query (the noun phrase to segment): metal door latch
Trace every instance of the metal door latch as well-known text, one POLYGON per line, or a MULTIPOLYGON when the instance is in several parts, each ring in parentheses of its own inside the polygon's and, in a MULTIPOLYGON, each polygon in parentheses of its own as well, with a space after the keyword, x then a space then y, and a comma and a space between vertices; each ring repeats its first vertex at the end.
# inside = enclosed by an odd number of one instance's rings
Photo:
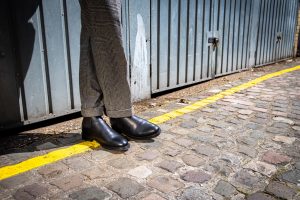
POLYGON ((211 37, 209 38, 208 39, 208 43, 211 44, 212 44, 213 48, 214 51, 217 47, 219 43, 219 38, 215 37, 211 37))

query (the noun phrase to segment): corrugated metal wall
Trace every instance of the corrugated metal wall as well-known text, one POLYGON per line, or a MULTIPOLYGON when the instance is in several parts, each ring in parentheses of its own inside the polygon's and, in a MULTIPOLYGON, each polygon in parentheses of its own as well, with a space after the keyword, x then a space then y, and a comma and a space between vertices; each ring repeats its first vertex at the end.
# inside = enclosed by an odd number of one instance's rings
POLYGON ((203 81, 219 76, 243 70, 249 67, 273 62, 293 56, 293 41, 295 32, 298 1, 296 0, 186 0, 151 0, 151 45, 152 93, 155 93, 170 89, 203 81), (209 38, 218 40, 217 44, 210 43, 209 38))
MULTIPOLYGON (((298 1, 293 0, 148 0, 127 0, 123 2, 122 21, 124 28, 124 46, 128 60, 132 93, 135 100, 150 97, 151 94, 211 79, 215 77, 239 71, 249 67, 277 61, 292 56, 298 1)), ((0 3, 0 52, 0 129, 13 125, 20 125, 62 115, 80 110, 79 83, 78 78, 80 27, 80 8, 78 0, 33 0, 11 1, 7 0, 0 3)))
POLYGON ((260 22, 258 28, 258 37, 256 59, 256 65, 260 65, 272 62, 289 57, 293 56, 294 39, 296 26, 298 6, 298 0, 265 0, 261 2, 260 9, 260 22))

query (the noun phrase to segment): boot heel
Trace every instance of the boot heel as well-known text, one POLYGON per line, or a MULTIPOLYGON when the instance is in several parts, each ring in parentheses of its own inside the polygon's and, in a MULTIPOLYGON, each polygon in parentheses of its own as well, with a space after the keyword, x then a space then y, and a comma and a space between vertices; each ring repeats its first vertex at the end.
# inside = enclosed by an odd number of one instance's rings
POLYGON ((84 134, 84 132, 81 133, 82 137, 82 140, 89 141, 93 141, 93 139, 88 137, 84 134))

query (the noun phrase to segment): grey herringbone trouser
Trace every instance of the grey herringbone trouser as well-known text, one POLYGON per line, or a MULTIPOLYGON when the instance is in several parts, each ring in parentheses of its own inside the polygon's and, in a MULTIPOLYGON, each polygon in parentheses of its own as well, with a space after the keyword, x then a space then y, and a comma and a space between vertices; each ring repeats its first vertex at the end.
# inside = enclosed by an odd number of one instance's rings
POLYGON ((82 22, 80 56, 80 67, 79 78, 80 82, 81 110, 83 116, 86 117, 99 116, 105 113, 107 116, 115 118, 120 117, 126 117, 132 115, 132 109, 130 88, 127 78, 127 63, 122 43, 121 24, 121 0, 80 0, 81 8, 81 18, 82 22))

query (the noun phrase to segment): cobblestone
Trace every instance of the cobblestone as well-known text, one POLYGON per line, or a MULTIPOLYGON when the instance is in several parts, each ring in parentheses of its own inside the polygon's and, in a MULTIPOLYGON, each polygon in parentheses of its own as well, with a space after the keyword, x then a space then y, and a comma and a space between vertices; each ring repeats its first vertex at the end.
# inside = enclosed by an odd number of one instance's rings
POLYGON ((14 195, 13 195, 16 200, 35 199, 36 199, 40 197, 48 192, 48 190, 47 188, 36 183, 30 185, 28 185, 24 187, 17 190, 14 195))
POLYGON ((283 155, 282 155, 271 150, 268 151, 263 155, 262 160, 268 163, 273 164, 278 164, 287 163, 291 161, 291 158, 287 156, 283 155))
POLYGON ((185 189, 181 195, 178 199, 179 200, 212 200, 212 197, 211 197, 205 193, 206 192, 195 187, 190 187, 186 189, 185 189))
POLYGON ((148 150, 144 152, 139 154, 135 157, 137 157, 137 160, 146 160, 150 161, 155 159, 159 156, 159 152, 155 150, 148 150))
POLYGON ((137 167, 129 171, 128 174, 130 174, 132 176, 139 178, 146 178, 152 174, 152 171, 146 167, 144 166, 141 166, 137 167))
POLYGON ((4 180, 0 181, 0 186, 6 189, 12 189, 18 186, 26 183, 31 178, 26 174, 20 174, 22 175, 18 175, 4 180))
POLYGON ((70 198, 76 200, 103 200, 110 196, 109 195, 108 193, 94 186, 91 187, 79 190, 74 192, 69 195, 70 198))
POLYGON ((186 164, 193 167, 200 167, 198 166, 203 165, 205 161, 203 161, 205 160, 195 155, 189 154, 182 156, 182 161, 186 164))
POLYGON ((192 170, 193 171, 188 171, 182 175, 181 174, 181 179, 182 179, 188 182, 199 183, 203 183, 211 179, 211 176, 202 171, 198 171, 192 170))
MULTIPOLYGON (((300 92, 300 71, 294 71, 262 82, 252 87, 235 93, 197 110, 160 124, 162 131, 160 136, 151 140, 139 141, 130 140, 130 149, 124 153, 113 152, 100 148, 85 152, 4 180, 0 181, 0 199, 102 199, 111 200, 128 199, 161 200, 165 199, 192 200, 197 199, 202 200, 243 200, 299 199, 299 184, 300 164, 300 92)), ((1 148, 0 163, 1 167, 18 163, 35 156, 75 143, 82 142, 79 128, 71 134, 58 130, 57 134, 49 135, 40 141, 20 148, 16 147, 5 150, 6 146, 1 148)), ((162 96, 155 100, 149 100, 149 106, 145 112, 137 113, 137 115, 145 116, 149 119, 188 105, 179 103, 177 99, 162 96), (164 104, 158 103, 158 99, 162 99, 164 104)), ((261 70, 254 70, 249 77, 245 77, 226 85, 218 86, 214 89, 222 91, 244 83, 266 73, 261 70)), ((210 96, 211 92, 203 91, 183 98, 190 103, 204 99, 210 96)), ((274 65, 276 69, 288 67, 274 65)), ((26 138, 25 133, 21 138, 26 138)), ((273 66, 268 69, 274 70, 273 66)))
POLYGON ((38 173, 42 175, 43 177, 48 178, 54 178, 58 177, 62 174, 67 172, 68 171, 68 167, 64 164, 60 162, 59 163, 55 163, 50 165, 47 165, 39 169, 38 168, 38 173))
POLYGON ((248 200, 276 200, 275 198, 267 194, 259 192, 255 193, 254 193, 248 196, 247 199, 248 200))
POLYGON ((68 191, 72 189, 77 188, 81 186, 82 186, 83 182, 83 177, 81 175, 77 174, 73 175, 70 175, 66 177, 61 178, 53 181, 51 184, 56 186, 61 189, 65 191, 68 191))
POLYGON ((179 168, 185 166, 181 163, 173 160, 165 160, 157 164, 157 166, 172 173, 173 173, 179 168))
POLYGON ((107 188, 115 192, 122 198, 128 198, 138 194, 138 193, 142 192, 145 188, 135 181, 128 178, 119 178, 119 179, 112 182, 107 186, 107 188))
POLYGON ((134 165, 134 162, 125 158, 119 158, 115 159, 109 160, 107 164, 115 168, 120 169, 126 169, 134 167, 135 163, 134 165))
POLYGON ((291 170, 286 172, 281 175, 280 174, 280 179, 281 179, 285 181, 299 185, 300 183, 300 170, 296 170, 298 169, 294 170, 291 170))
POLYGON ((276 182, 272 182, 267 186, 266 190, 267 192, 276 196, 277 197, 285 199, 294 199, 292 198, 296 195, 296 191, 282 183, 276 182))
POLYGON ((149 180, 147 183, 149 186, 154 188, 160 191, 165 193, 169 193, 177 190, 184 187, 184 184, 172 178, 165 176, 158 176, 149 180))
POLYGON ((247 168, 260 173, 266 176, 271 177, 274 173, 275 175, 276 169, 277 168, 273 165, 258 161, 252 161, 248 163, 243 167, 246 168, 247 168))
POLYGON ((227 198, 229 198, 233 196, 235 194, 237 194, 237 190, 229 183, 221 180, 222 181, 219 181, 217 185, 214 189, 213 191, 227 198))
POLYGON ((244 145, 239 145, 238 150, 238 152, 242 153, 248 156, 253 158, 256 157, 257 153, 257 151, 251 147, 244 145))
POLYGON ((219 154, 218 148, 217 150, 216 148, 206 145, 197 145, 194 149, 196 153, 207 156, 212 157, 213 157, 219 154))
POLYGON ((157 194, 153 193, 149 195, 142 199, 143 200, 166 200, 166 199, 157 194))

